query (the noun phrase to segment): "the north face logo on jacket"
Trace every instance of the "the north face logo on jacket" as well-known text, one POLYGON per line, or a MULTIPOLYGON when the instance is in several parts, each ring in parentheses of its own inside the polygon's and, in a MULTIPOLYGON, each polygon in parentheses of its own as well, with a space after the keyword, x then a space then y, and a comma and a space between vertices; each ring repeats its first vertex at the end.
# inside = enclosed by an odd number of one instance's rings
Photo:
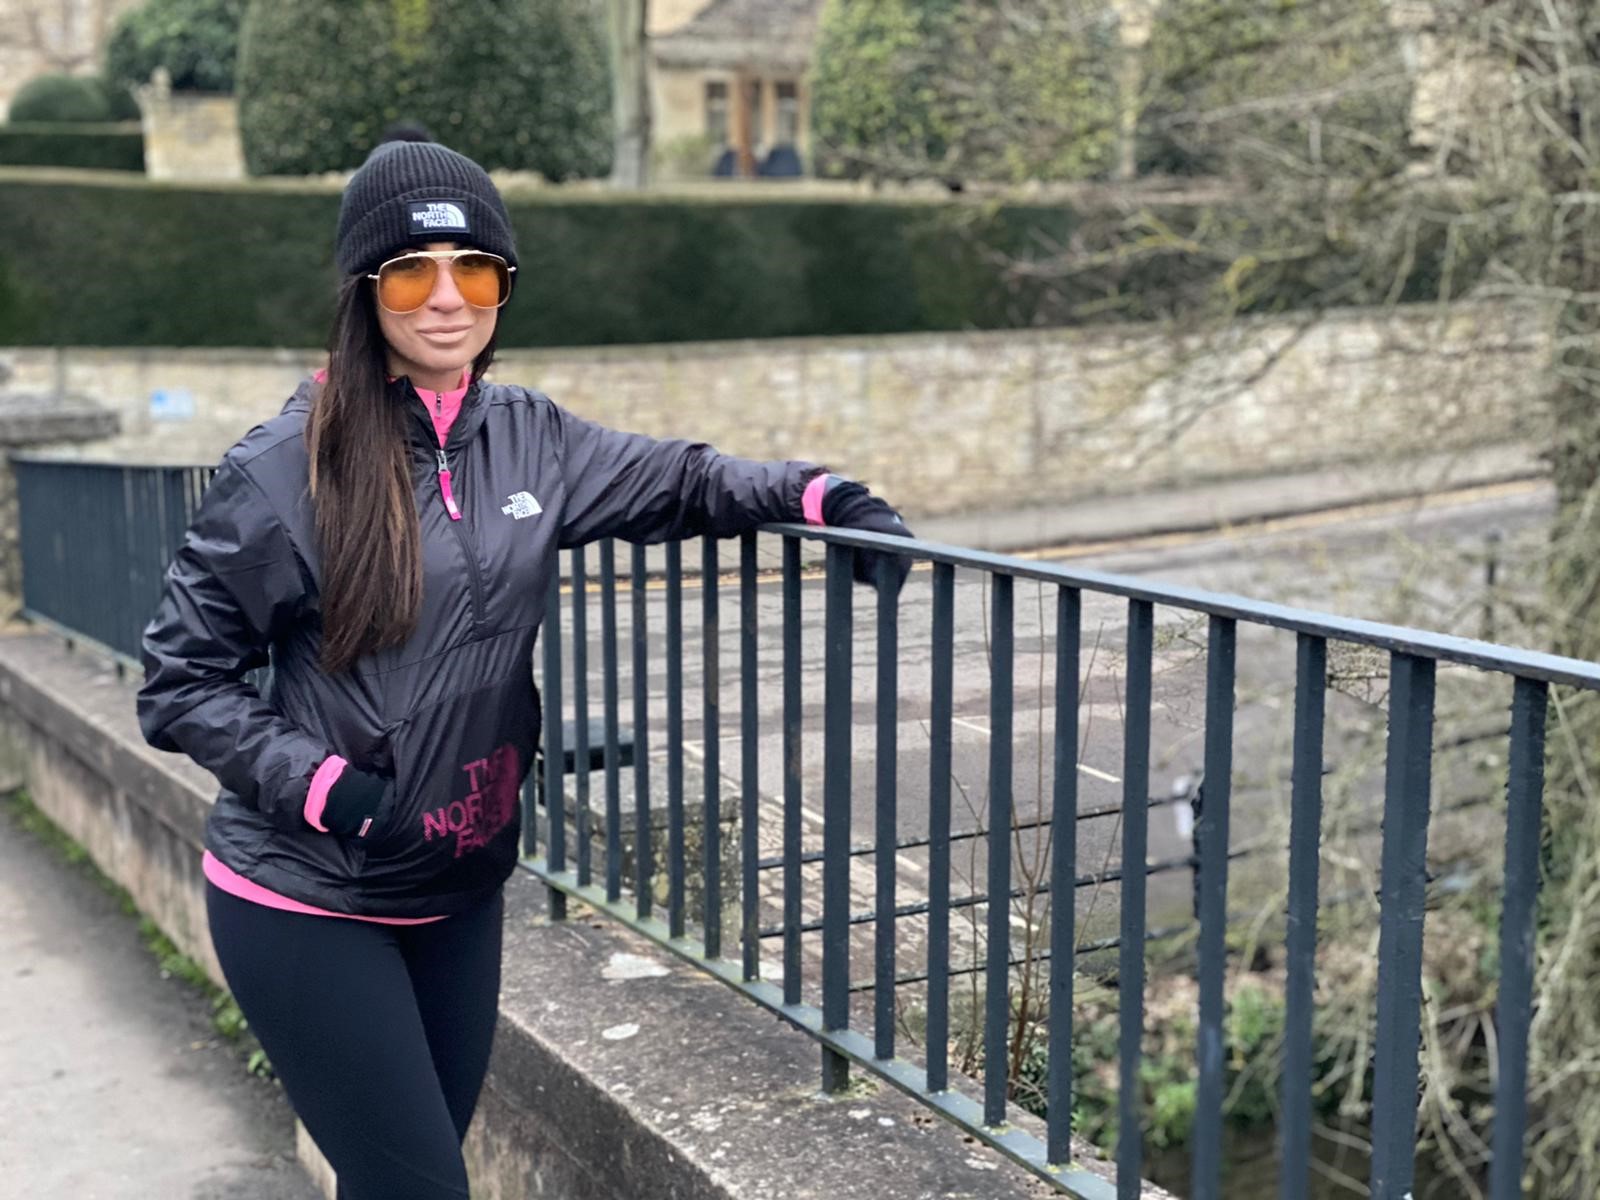
POLYGON ((517 520, 536 515, 542 512, 542 508, 536 499, 528 492, 519 492, 508 497, 509 503, 502 507, 501 511, 517 520))

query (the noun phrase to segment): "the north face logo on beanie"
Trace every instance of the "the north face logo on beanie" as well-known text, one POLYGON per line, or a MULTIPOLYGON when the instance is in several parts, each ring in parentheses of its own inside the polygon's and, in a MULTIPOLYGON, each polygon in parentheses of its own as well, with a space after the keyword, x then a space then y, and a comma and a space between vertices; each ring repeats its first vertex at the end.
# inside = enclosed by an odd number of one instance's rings
POLYGON ((435 232, 470 233, 466 213, 460 205, 449 201, 424 201, 411 203, 408 207, 410 226, 413 233, 435 232))

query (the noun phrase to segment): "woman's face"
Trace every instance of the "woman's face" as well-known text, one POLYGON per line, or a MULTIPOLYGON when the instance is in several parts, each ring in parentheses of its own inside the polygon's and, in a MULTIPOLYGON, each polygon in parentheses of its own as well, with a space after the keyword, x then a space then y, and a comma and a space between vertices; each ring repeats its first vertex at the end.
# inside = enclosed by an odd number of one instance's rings
MULTIPOLYGON (((433 391, 449 390, 458 386, 462 373, 483 350, 494 333, 499 309, 474 307, 462 298, 449 269, 440 269, 432 292, 423 306, 409 313, 393 313, 377 305, 380 327, 387 344, 388 371, 393 377, 408 376, 415 387, 433 391)), ((462 248, 455 242, 428 243, 426 250, 441 251, 462 248)))

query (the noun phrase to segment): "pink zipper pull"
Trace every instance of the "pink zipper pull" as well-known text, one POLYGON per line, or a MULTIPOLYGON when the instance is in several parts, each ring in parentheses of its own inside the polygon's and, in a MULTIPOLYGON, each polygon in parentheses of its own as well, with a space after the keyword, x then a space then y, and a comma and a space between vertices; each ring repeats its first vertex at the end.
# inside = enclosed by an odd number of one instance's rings
POLYGON ((452 520, 458 521, 462 519, 461 514, 452 493, 451 482, 451 475, 443 448, 438 451, 439 481, 441 493, 447 510, 452 520))

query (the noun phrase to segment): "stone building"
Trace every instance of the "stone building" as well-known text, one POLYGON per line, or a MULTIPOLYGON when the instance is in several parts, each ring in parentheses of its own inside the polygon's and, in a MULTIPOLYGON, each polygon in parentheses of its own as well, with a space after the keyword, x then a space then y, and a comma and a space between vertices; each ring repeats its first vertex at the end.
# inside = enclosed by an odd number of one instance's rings
POLYGON ((98 74, 103 61, 104 47, 117 18, 142 0, 0 0, 0 118, 8 111, 12 97, 20 87, 39 75, 53 73, 98 74))
POLYGON ((788 174, 810 169, 809 72, 820 0, 668 0, 655 6, 651 29, 652 99, 656 151, 663 174, 689 176, 712 174, 788 174))

